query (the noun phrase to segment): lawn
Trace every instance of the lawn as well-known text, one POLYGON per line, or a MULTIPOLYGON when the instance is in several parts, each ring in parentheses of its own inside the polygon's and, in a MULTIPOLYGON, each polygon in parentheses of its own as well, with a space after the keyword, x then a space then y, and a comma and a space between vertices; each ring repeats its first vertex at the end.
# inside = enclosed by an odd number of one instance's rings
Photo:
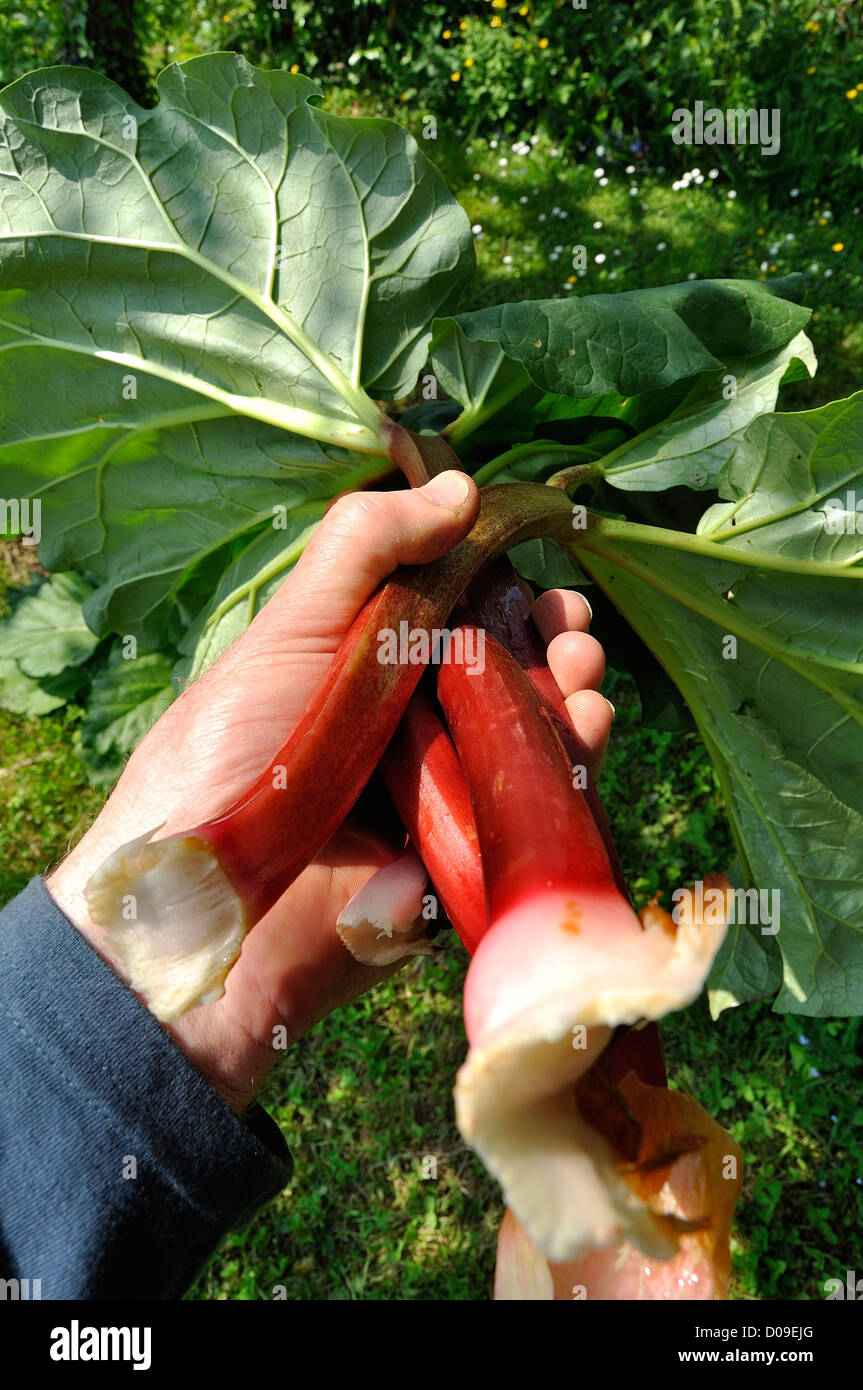
MULTIPOLYGON (((317 1027, 273 1073, 262 1098, 291 1143, 297 1166, 293 1184, 243 1232, 227 1238, 189 1296, 198 1299, 487 1299, 501 1208, 498 1190, 460 1141, 452 1114, 451 1079, 466 1050, 459 1007, 466 955, 455 942, 440 959, 415 959, 394 979, 317 1027)), ((803 409, 851 392, 861 378, 863 301, 857 207, 802 206, 798 197, 772 209, 711 175, 709 159, 693 155, 693 177, 684 188, 630 158, 591 148, 575 168, 543 137, 514 142, 427 140, 423 146, 459 197, 474 228, 479 270, 471 288, 475 306, 507 299, 604 292, 710 276, 773 278, 799 269, 806 277, 820 375, 787 391, 784 408, 803 409), (583 275, 572 270, 573 248, 584 245, 588 263, 583 275)), ((765 1003, 726 1012, 713 1024, 703 1000, 663 1026, 671 1076, 730 1128, 745 1154, 744 1189, 733 1234, 734 1298, 820 1299, 824 1280, 854 1267, 863 1212, 863 1153, 858 1020, 826 1021, 774 1015, 765 1003)), ((653 894, 727 865, 732 849, 714 777, 698 736, 643 728, 638 697, 628 675, 611 671, 605 688, 618 712, 601 788, 637 907, 653 894)), ((0 783, 5 807, 0 835, 0 902, 59 857, 97 812, 102 795, 88 788, 73 746, 78 710, 31 721, 0 712, 0 783)), ((331 109, 354 110, 354 97, 334 95, 331 109)), ((394 113, 421 136, 421 115, 394 113)))

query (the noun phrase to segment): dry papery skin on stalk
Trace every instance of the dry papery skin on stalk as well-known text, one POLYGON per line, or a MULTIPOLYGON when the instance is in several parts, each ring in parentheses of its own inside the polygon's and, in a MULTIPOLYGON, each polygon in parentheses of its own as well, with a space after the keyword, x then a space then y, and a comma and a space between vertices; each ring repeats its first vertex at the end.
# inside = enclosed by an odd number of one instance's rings
POLYGON ((380 631, 399 631, 403 621, 411 631, 430 632, 442 628, 459 597, 482 565, 497 553, 531 536, 571 533, 571 511, 567 499, 556 490, 507 483, 482 490, 479 517, 469 536, 440 560, 429 565, 400 569, 366 604, 342 642, 325 679, 300 720, 243 798, 212 820, 156 840, 157 829, 116 850, 92 877, 85 890, 92 919, 107 930, 110 943, 125 964, 132 987, 143 994, 153 1014, 166 1021, 222 995, 225 977, 240 953, 244 936, 328 842, 344 820, 377 765, 423 672, 421 663, 383 663, 378 659, 380 631))
POLYGON ((621 1175, 673 1239, 677 1249, 666 1259, 657 1259, 630 1242, 589 1250, 567 1263, 550 1263, 509 1209, 500 1229, 495 1280, 496 1300, 647 1300, 702 1301, 726 1297, 730 1264, 729 1241, 731 1222, 741 1184, 741 1153, 736 1141, 689 1096, 668 1090, 661 1075, 645 1079, 641 1039, 651 1050, 650 1026, 631 1029, 613 1043, 575 1087, 576 1102, 608 1142, 621 1175))
POLYGON ((459 666, 441 667, 437 689, 470 789, 483 863, 490 925, 471 962, 465 985, 465 1021, 470 1049, 456 1084, 456 1113, 462 1135, 501 1183, 505 1199, 545 1257, 559 1264, 591 1250, 631 1242, 656 1259, 669 1259, 678 1248, 675 1225, 658 1217, 622 1173, 606 1137, 587 1121, 574 1100, 574 1087, 601 1055, 617 1026, 661 1017, 692 1002, 699 993, 725 933, 725 917, 713 900, 699 923, 682 903, 676 923, 655 908, 640 921, 619 887, 584 793, 573 785, 568 761, 523 670, 493 639, 486 637, 484 672, 469 674, 459 666))

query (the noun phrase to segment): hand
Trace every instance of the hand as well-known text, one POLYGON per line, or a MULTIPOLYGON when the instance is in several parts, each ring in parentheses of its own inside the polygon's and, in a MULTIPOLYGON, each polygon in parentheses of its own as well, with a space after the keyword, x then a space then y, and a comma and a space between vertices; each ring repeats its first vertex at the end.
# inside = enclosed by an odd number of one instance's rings
MULTIPOLYGON (((133 753, 116 788, 91 830, 46 882, 55 901, 112 968, 128 982, 127 972, 88 913, 84 890, 90 876, 113 850, 156 826, 164 836, 210 818, 226 808, 248 787, 299 719, 356 614, 382 581, 400 564, 422 564, 444 555, 470 531, 479 505, 476 487, 466 475, 450 472, 420 490, 352 494, 341 499, 328 512, 295 568, 244 634, 167 710, 133 753)), ((347 953, 334 928, 340 911, 371 874, 393 857, 397 847, 374 825, 353 815, 246 939, 219 1002, 194 1009, 166 1027, 186 1054, 237 1113, 242 1113, 280 1054, 273 1046, 274 1028, 284 1027, 293 1042, 333 1010, 393 971, 361 965, 347 953)), ((579 594, 553 590, 534 605, 534 617, 548 648, 548 659, 596 775, 608 740, 612 707, 594 688, 605 674, 602 648, 586 633, 591 610, 579 594)))

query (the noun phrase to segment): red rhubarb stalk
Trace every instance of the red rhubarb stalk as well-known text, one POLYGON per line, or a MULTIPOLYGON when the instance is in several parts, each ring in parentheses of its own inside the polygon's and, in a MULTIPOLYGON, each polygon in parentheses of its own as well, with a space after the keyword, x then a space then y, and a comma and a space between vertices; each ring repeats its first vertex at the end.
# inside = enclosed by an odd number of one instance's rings
POLYGON ((322 686, 300 720, 246 794, 217 818, 161 840, 148 834, 116 851, 88 882, 87 897, 92 919, 107 928, 112 945, 126 962, 133 987, 145 995, 153 1012, 162 1019, 172 1019, 196 1004, 213 1001, 223 993, 224 978, 239 953, 243 937, 320 851, 339 827, 374 770, 405 709, 428 657, 419 646, 407 661, 381 662, 381 634, 407 631, 426 636, 443 626, 455 603, 483 563, 522 539, 554 532, 565 538, 571 531, 571 505, 558 490, 511 483, 483 491, 479 517, 468 538, 432 565, 402 569, 370 599, 342 642, 322 686))
POLYGON ((580 1113, 572 1090, 608 1044, 614 1028, 685 1006, 697 996, 724 933, 722 920, 706 923, 683 920, 672 934, 652 918, 643 925, 620 890, 584 792, 572 785, 566 757, 534 689, 517 661, 486 635, 484 669, 441 666, 437 689, 469 787, 483 863, 489 927, 470 964, 465 987, 465 1019, 470 1051, 456 1085, 456 1112, 461 1133, 502 1183, 508 1204, 545 1259, 560 1263, 589 1251, 629 1241, 656 1259, 669 1259, 677 1249, 676 1232, 628 1185, 610 1141, 580 1113))
POLYGON ((422 686, 414 694, 382 760, 381 769, 398 813, 425 865, 448 917, 465 946, 473 954, 486 930, 485 896, 479 848, 467 784, 451 739, 439 713, 422 686))
POLYGON ((546 648, 531 617, 531 601, 513 565, 504 554, 484 566, 468 589, 466 598, 473 620, 494 637, 521 665, 550 716, 573 770, 582 770, 586 796, 593 817, 602 836, 616 881, 622 892, 627 893, 625 879, 600 797, 588 768, 585 751, 570 718, 560 689, 548 666, 546 648))

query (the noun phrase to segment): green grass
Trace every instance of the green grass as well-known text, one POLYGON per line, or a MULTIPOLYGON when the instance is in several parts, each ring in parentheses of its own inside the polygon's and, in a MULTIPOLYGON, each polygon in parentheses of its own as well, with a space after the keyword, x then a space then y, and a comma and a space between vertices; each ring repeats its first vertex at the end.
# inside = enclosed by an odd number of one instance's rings
MULTIPOLYGON (((457 942, 441 959, 413 961, 398 977, 324 1021, 286 1057, 260 1097, 287 1135, 297 1164, 293 1184, 243 1231, 226 1239, 189 1297, 260 1300, 283 1288, 288 1299, 487 1299, 501 1208, 497 1187, 461 1143, 452 1118, 452 1081, 465 1049, 459 1002, 466 958, 457 942)), ((471 302, 626 289, 699 276, 772 276, 804 269, 815 314, 811 332, 822 365, 815 382, 794 386, 782 408, 805 408, 853 391, 861 379, 863 303, 857 212, 789 203, 772 211, 716 182, 675 192, 658 172, 626 176, 624 168, 592 153, 582 169, 567 167, 542 138, 530 163, 500 145, 425 142, 481 233, 471 302), (566 291, 573 246, 586 245, 590 270, 566 291), (606 188, 592 175, 595 167, 606 169, 606 188)), ((860 1021, 809 1020, 772 1014, 766 1002, 726 1012, 713 1024, 703 1000, 663 1025, 672 1082, 688 1090, 735 1135, 744 1152, 744 1186, 733 1234, 733 1296, 740 1298, 821 1298, 823 1280, 855 1267, 863 1209, 860 1021)), ((729 863, 732 847, 715 779, 697 735, 646 730, 640 724, 638 698, 628 677, 613 672, 606 687, 618 710, 601 789, 636 902, 729 863)), ((0 792, 5 806, 0 841, 0 902, 53 861, 97 812, 102 796, 87 788, 72 746, 77 711, 31 722, 0 712, 0 792)), ((420 117, 395 112, 420 135, 420 117)))

